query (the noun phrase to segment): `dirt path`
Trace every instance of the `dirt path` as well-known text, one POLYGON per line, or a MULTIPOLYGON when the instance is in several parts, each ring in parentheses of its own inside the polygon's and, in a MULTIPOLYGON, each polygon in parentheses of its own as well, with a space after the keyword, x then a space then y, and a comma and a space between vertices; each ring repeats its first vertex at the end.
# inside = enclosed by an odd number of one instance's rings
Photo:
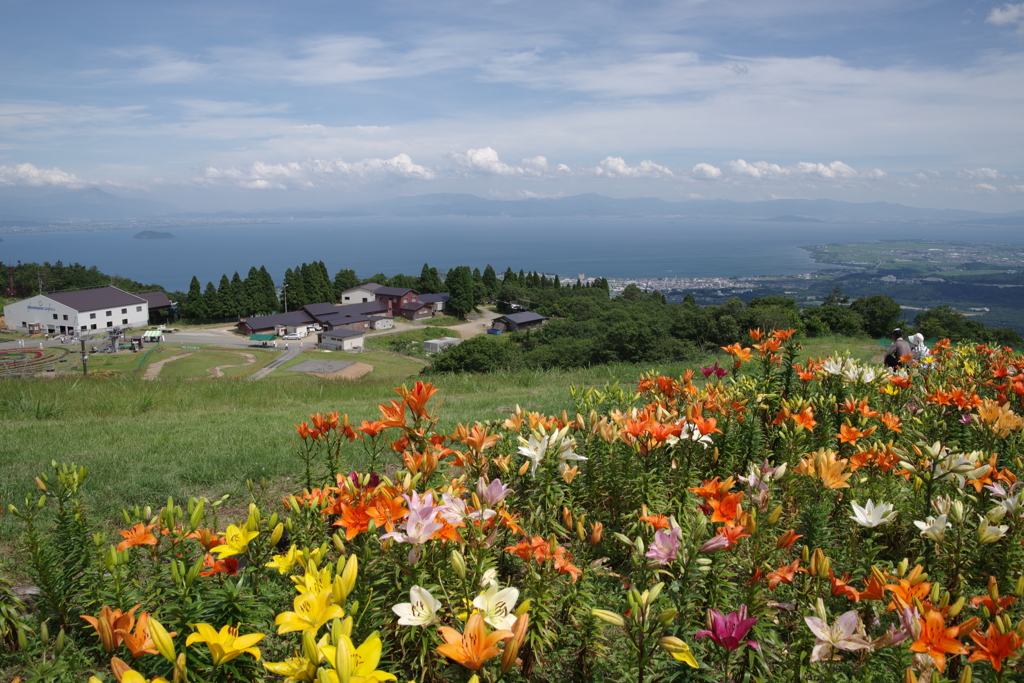
POLYGON ((334 373, 307 373, 326 379, 356 379, 368 373, 373 370, 373 366, 365 363, 355 362, 354 364, 334 373))
POLYGON ((242 356, 246 359, 245 363, 234 364, 217 366, 212 368, 208 368, 207 372, 211 374, 213 378, 224 376, 223 368, 242 367, 255 363, 257 360, 253 354, 242 352, 231 352, 242 356))
POLYGON ((145 380, 153 380, 157 378, 161 371, 164 364, 179 359, 192 355, 192 352, 177 355, 151 363, 147 368, 142 378, 145 380))

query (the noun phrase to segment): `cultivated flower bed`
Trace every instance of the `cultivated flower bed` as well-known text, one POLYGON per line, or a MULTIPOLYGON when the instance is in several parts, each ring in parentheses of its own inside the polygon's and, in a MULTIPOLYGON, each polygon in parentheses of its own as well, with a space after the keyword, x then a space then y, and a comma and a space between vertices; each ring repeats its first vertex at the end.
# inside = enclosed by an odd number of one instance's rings
POLYGON ((2 662, 34 680, 85 680, 91 673, 132 683, 145 680, 432 681, 918 681, 1018 680, 1023 628, 1019 601, 1024 595, 1020 470, 1024 357, 982 346, 938 344, 932 355, 895 373, 838 357, 798 361, 799 346, 789 331, 752 331, 752 347, 727 346, 733 366, 702 368, 678 378, 643 376, 637 386, 571 387, 572 405, 553 417, 518 408, 507 418, 437 431, 443 396, 421 382, 380 407, 380 420, 356 426, 337 413, 316 415, 296 428, 297 479, 303 488, 282 497, 251 481, 248 511, 230 501, 197 499, 128 510, 117 542, 91 525, 79 497, 88 472, 61 464, 35 482, 39 489, 8 510, 23 521, 30 569, 40 593, 30 611, 6 590, 0 590, 0 634, 12 652, 2 662))

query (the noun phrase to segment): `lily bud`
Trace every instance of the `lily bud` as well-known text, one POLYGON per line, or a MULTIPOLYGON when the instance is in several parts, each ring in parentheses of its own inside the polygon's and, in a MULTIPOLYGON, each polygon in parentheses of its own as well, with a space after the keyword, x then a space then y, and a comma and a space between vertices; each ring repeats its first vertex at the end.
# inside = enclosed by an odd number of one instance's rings
POLYGON ((962 500, 956 499, 958 500, 953 501, 950 507, 950 514, 958 523, 962 523, 964 518, 964 508, 962 500))
POLYGON ((941 683, 941 678, 938 673, 938 672, 933 670, 932 672, 931 679, 931 683, 941 683))
POLYGON ((460 579, 461 580, 465 580, 467 570, 464 556, 457 550, 452 550, 450 557, 450 562, 453 570, 460 579))
POLYGON ((515 665, 520 647, 518 640, 514 638, 507 638, 504 647, 500 661, 500 672, 503 676, 506 673, 515 665))
POLYGON ((823 601, 821 597, 819 597, 816 602, 815 608, 818 618, 822 620, 823 622, 827 622, 827 612, 823 601))
POLYGON ((918 683, 918 679, 912 670, 908 667, 905 671, 904 679, 904 683, 918 683))
POLYGON ((689 648, 687 644, 679 638, 671 636, 666 636, 658 639, 658 645, 664 650, 669 653, 682 652, 688 652, 689 648))
POLYGON ((809 562, 810 556, 810 550, 806 545, 802 547, 802 560, 805 564, 809 562))
POLYGON ((592 609, 591 612, 593 616, 601 621, 612 625, 621 627, 625 625, 625 621, 623 617, 616 613, 607 610, 597 609, 592 609))
POLYGON ((586 539, 586 535, 584 526, 582 521, 577 521, 576 528, 577 535, 580 541, 582 542, 586 539))
POLYGON ((566 529, 573 529, 573 519, 571 513, 567 507, 563 506, 562 509, 562 518, 566 529))
POLYGON ((665 583, 660 582, 651 588, 647 597, 644 602, 646 606, 652 605, 657 599, 660 595, 664 588, 665 583))
POLYGON ((283 535, 284 531, 284 525, 279 522, 274 527, 271 535, 270 542, 270 546, 273 548, 277 546, 281 539, 283 535))
POLYGON ((524 476, 528 470, 530 465, 530 460, 524 462, 522 466, 519 468, 518 473, 519 476, 524 476))
POLYGON ((148 623, 150 636, 159 653, 169 662, 174 663, 176 659, 174 645, 173 641, 164 627, 154 618, 150 617, 148 623))
POLYGON ((18 627, 17 632, 17 640, 19 649, 23 651, 27 650, 28 646, 27 637, 25 632, 23 628, 18 627))
POLYGON ((1000 593, 997 581, 994 576, 990 576, 988 582, 987 587, 988 593, 990 597, 994 603, 998 603, 1000 598, 1000 593))
POLYGON ((907 558, 903 558, 897 565, 897 574, 902 577, 906 572, 909 566, 909 561, 907 558))
POLYGON ((302 642, 303 656, 310 661, 315 663, 319 661, 319 652, 314 634, 311 630, 307 630, 302 633, 302 642))
POLYGON ((173 675, 172 683, 185 683, 187 679, 186 654, 183 652, 178 655, 175 663, 173 675))
POLYGON ((339 679, 340 683, 350 683, 352 676, 352 661, 355 650, 349 636, 342 636, 336 646, 335 671, 339 679))
POLYGON ((820 548, 816 548, 811 555, 809 566, 809 573, 814 576, 820 576, 820 568, 825 559, 824 553, 820 548))
POLYGON ((774 526, 778 521, 781 515, 782 511, 782 506, 778 504, 771 513, 768 518, 767 522, 768 526, 774 526))
POLYGON ((348 558, 341 576, 342 580, 342 589, 345 600, 354 588, 358 571, 358 560, 356 555, 352 554, 348 558))
POLYGON ((945 610, 949 603, 951 596, 948 591, 943 591, 940 598, 938 605, 940 611, 945 610))
MULTIPOLYGON (((344 555, 345 553, 345 544, 343 538, 339 532, 335 532, 331 539, 334 547, 339 554, 344 555)), ((288 517, 287 523, 291 521, 288 517)))
POLYGON ((932 586, 931 590, 929 594, 929 599, 932 603, 936 603, 938 601, 940 588, 939 584, 935 582, 932 586))
POLYGON ((965 598, 961 596, 954 602, 947 613, 950 618, 955 618, 960 612, 965 604, 965 598))
POLYGON ((47 488, 45 483, 38 477, 36 477, 35 482, 38 488, 43 492, 47 492, 47 488))
POLYGON ((44 646, 48 645, 49 641, 49 633, 47 623, 45 619, 40 626, 40 640, 44 646))
POLYGON ((599 522, 596 522, 591 525, 590 545, 593 547, 600 543, 603 536, 603 523, 599 522))
POLYGON ((664 626, 666 626, 672 622, 678 614, 678 610, 674 607, 670 607, 658 615, 657 620, 664 626))
POLYGON ((964 667, 958 679, 957 683, 972 683, 973 674, 972 673, 972 668, 969 664, 964 667))

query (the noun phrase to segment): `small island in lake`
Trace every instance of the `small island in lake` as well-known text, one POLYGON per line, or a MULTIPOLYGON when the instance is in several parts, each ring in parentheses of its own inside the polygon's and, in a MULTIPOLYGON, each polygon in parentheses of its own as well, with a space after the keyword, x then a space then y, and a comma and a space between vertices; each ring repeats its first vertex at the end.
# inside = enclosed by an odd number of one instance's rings
POLYGON ((803 216, 785 215, 761 219, 762 221, 771 222, 792 222, 796 223, 800 222, 807 223, 824 223, 825 221, 819 219, 803 216))
POLYGON ((136 239, 169 239, 174 238, 174 235, 170 233, 150 230, 145 230, 133 236, 136 239))

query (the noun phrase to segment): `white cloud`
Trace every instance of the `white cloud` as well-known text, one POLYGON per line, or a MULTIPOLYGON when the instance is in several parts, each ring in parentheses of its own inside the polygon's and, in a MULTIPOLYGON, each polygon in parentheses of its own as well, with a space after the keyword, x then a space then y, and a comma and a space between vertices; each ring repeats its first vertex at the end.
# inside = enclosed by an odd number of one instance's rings
POLYGON ((694 177, 705 179, 716 179, 720 178, 722 174, 721 169, 710 164, 702 162, 694 166, 691 172, 694 177))
POLYGON ((993 8, 986 19, 986 23, 990 23, 996 25, 1017 24, 1019 32, 1024 32, 1024 3, 1015 5, 1011 4, 1006 4, 1001 8, 993 8))
POLYGON ((736 174, 761 179, 812 177, 830 180, 855 178, 859 176, 875 179, 881 178, 886 176, 885 172, 877 168, 862 174, 841 161, 834 161, 828 164, 807 162, 800 162, 787 166, 761 161, 751 163, 741 159, 728 162, 730 169, 736 174))
POLYGON ((997 193, 998 189, 994 186, 990 184, 986 183, 979 183, 972 186, 980 190, 991 193, 997 193))
POLYGON ((991 168, 983 167, 971 170, 973 169, 965 169, 955 175, 959 178, 966 179, 991 180, 998 179, 1002 175, 996 170, 991 168))
POLYGON ((82 187, 85 183, 73 174, 67 173, 56 167, 48 169, 39 168, 30 163, 24 163, 12 166, 0 165, 0 185, 25 186, 49 186, 82 187))
POLYGON ((594 171, 599 176, 605 176, 613 178, 618 177, 650 178, 673 177, 673 173, 668 167, 658 164, 650 160, 643 160, 636 166, 630 167, 623 158, 609 156, 599 162, 599 166, 594 171))
POLYGON ((501 161, 497 152, 491 146, 480 149, 470 149, 464 154, 452 152, 446 156, 456 163, 459 167, 483 174, 505 176, 539 176, 544 174, 548 167, 548 160, 542 155, 521 160, 524 166, 513 166, 501 161))
POLYGON ((414 163, 409 155, 403 153, 389 159, 372 158, 350 163, 340 159, 321 160, 317 159, 273 164, 257 161, 242 169, 235 167, 207 167, 203 169, 203 175, 197 182, 209 184, 219 184, 225 181, 245 188, 264 189, 312 188, 335 185, 353 181, 390 180, 430 180, 436 177, 434 171, 414 163))

